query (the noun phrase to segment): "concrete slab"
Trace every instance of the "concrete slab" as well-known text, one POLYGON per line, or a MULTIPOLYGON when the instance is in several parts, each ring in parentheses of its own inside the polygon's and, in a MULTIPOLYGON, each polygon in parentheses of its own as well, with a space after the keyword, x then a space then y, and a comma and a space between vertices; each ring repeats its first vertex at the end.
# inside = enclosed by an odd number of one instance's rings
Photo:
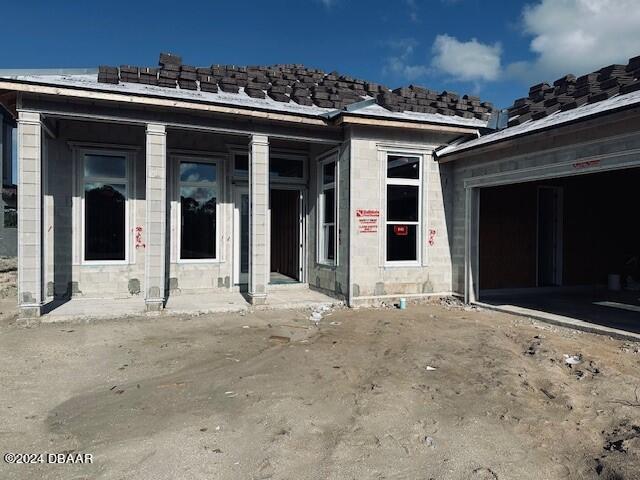
POLYGON ((640 292, 610 292, 603 289, 590 289, 592 290, 570 291, 517 293, 512 295, 483 296, 480 302, 475 302, 478 306, 529 317, 555 324, 595 333, 600 333, 619 338, 631 339, 636 341, 640 340, 640 316, 637 309, 640 305, 640 292))
POLYGON ((137 297, 118 299, 74 298, 66 302, 57 304, 50 304, 47 309, 47 313, 39 319, 43 322, 49 322, 85 319, 98 319, 145 315, 174 314, 187 314, 226 313, 253 310, 313 308, 317 306, 342 304, 341 301, 310 289, 293 286, 289 288, 284 288, 269 292, 266 304, 259 306, 251 306, 241 292, 219 292, 208 294, 187 294, 170 296, 162 312, 146 312, 144 299, 137 297))
POLYGON ((144 299, 140 297, 136 297, 117 299, 107 299, 85 298, 75 297, 68 301, 61 303, 53 302, 45 306, 44 310, 46 313, 40 317, 40 321, 45 322, 65 321, 73 319, 96 319, 122 317, 140 315, 144 314, 146 309, 144 299))

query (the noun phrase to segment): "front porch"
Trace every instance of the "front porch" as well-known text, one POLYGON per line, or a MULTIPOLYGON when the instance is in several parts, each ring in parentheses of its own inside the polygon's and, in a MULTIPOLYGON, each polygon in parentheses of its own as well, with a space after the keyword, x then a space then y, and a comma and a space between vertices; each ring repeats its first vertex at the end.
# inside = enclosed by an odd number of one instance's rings
MULTIPOLYGON (((204 313, 246 310, 252 305, 268 308, 302 308, 336 301, 308 288, 312 284, 331 294, 336 290, 319 285, 335 267, 319 273, 315 239, 318 207, 317 170, 325 168, 327 155, 338 156, 340 140, 335 133, 265 124, 256 129, 255 123, 230 119, 226 128, 203 124, 205 119, 167 113, 164 122, 143 122, 129 118, 132 112, 120 112, 122 122, 98 120, 88 111, 63 112, 65 104, 48 105, 46 114, 24 98, 18 117, 18 144, 20 171, 19 230, 20 244, 19 307, 24 318, 46 315, 52 320, 74 317, 102 318, 165 310, 169 313, 204 313)), ((332 229, 332 247, 337 244, 337 230, 332 229)))

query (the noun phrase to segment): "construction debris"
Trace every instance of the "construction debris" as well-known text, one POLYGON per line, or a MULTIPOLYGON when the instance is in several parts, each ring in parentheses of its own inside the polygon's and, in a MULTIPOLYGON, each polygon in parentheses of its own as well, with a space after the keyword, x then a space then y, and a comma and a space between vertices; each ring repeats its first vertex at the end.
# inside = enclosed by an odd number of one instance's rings
POLYGON ((569 365, 577 365, 582 363, 582 356, 581 354, 577 354, 573 355, 564 354, 564 362, 569 365))

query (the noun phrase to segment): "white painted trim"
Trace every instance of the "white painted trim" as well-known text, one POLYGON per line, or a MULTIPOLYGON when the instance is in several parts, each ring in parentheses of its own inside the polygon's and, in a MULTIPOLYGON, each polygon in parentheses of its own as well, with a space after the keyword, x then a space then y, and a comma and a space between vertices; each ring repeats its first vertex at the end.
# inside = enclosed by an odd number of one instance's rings
POLYGON ((68 141, 66 142, 70 149, 112 149, 122 151, 128 150, 131 151, 139 151, 143 148, 137 145, 121 144, 114 144, 110 143, 108 144, 97 142, 68 141))
POLYGON ((224 199, 224 177, 225 173, 224 164, 224 158, 208 156, 184 155, 171 155, 171 163, 175 165, 174 170, 175 174, 172 183, 176 189, 174 190, 176 205, 176 225, 174 241, 176 245, 176 252, 175 263, 180 264, 218 264, 224 262, 221 252, 225 250, 220 247, 224 242, 224 232, 221 226, 224 225, 222 217, 224 213, 222 206, 224 199), (216 169, 216 182, 186 182, 188 186, 207 186, 214 185, 216 197, 216 217, 215 234, 216 242, 214 254, 216 258, 190 259, 181 259, 181 252, 182 223, 181 212, 180 188, 183 184, 180 179, 180 163, 190 161, 196 163, 206 163, 215 165, 216 169))
MULTIPOLYGON (((132 253, 131 243, 133 236, 131 232, 131 225, 135 223, 135 218, 131 218, 132 214, 131 201, 135 199, 135 164, 132 150, 119 150, 111 147, 107 144, 103 144, 98 147, 89 148, 75 147, 76 155, 76 173, 79 203, 79 223, 75 224, 81 226, 79 243, 80 265, 128 265, 134 263, 131 257, 132 253), (84 173, 84 167, 85 155, 99 155, 120 156, 125 158, 126 168, 126 175, 124 179, 125 189, 125 258, 121 260, 86 260, 85 243, 86 243, 85 232, 86 225, 85 218, 85 185, 87 178, 84 173)), ((123 178, 87 177, 94 181, 105 183, 121 183, 123 178)))
MULTIPOLYGON (((240 275, 241 253, 240 247, 241 241, 240 208, 241 204, 240 199, 243 194, 249 195, 249 189, 248 185, 234 185, 233 190, 233 229, 232 233, 233 237, 233 284, 234 286, 245 283, 241 281, 240 275)), ((247 272, 246 284, 248 284, 248 278, 249 272, 247 272)), ((248 230, 246 235, 249 235, 248 230)))
POLYGON ((477 301, 479 292, 479 224, 480 202, 480 188, 469 188, 465 190, 465 250, 464 273, 464 303, 472 303, 477 301))
POLYGON ((218 158, 223 157, 228 157, 228 153, 225 152, 192 149, 168 148, 167 150, 167 154, 173 156, 182 156, 205 157, 214 157, 218 158))
POLYGON ((401 267, 423 267, 423 249, 422 240, 424 236, 423 200, 424 190, 424 171, 425 155, 422 151, 405 148, 391 149, 378 148, 379 156, 382 155, 380 163, 381 167, 382 191, 382 199, 381 220, 382 232, 379 233, 379 238, 381 242, 380 254, 381 258, 381 265, 386 268, 401 267), (409 186, 418 186, 418 210, 417 221, 392 221, 388 220, 387 195, 388 185, 409 186), (392 261, 387 259, 387 225, 416 225, 416 260, 412 260, 392 261), (388 157, 396 155, 418 158, 419 164, 418 173, 419 179, 388 178, 388 157))
POLYGON ((377 143, 377 149, 384 152, 391 151, 408 155, 425 154, 432 154, 433 152, 439 145, 426 144, 428 145, 420 144, 421 145, 409 144, 405 142, 399 142, 387 141, 377 143))
POLYGON ((326 154, 319 158, 316 165, 317 196, 316 194, 317 207, 316 230, 317 228, 316 243, 316 264, 327 267, 335 267, 339 265, 339 188, 339 156, 336 151, 330 154, 326 154), (332 188, 334 191, 334 220, 333 224, 334 230, 334 260, 324 259, 324 253, 325 242, 324 229, 325 225, 332 225, 324 223, 324 201, 325 191, 332 188), (334 162, 334 181, 326 185, 323 182, 323 174, 324 166, 334 162))
MULTIPOLYGON (((299 236, 299 241, 300 245, 298 249, 299 259, 299 273, 300 279, 296 284, 306 282, 307 272, 306 257, 307 245, 307 241, 305 233, 307 229, 307 217, 305 211, 306 199, 308 195, 308 189, 303 185, 292 183, 294 184, 280 184, 270 185, 269 190, 269 198, 270 199, 272 190, 290 190, 299 192, 299 236)), ((267 239, 269 255, 271 250, 271 204, 269 199, 268 217, 268 237, 267 239)), ((269 268, 270 266, 270 257, 269 259, 269 268)))

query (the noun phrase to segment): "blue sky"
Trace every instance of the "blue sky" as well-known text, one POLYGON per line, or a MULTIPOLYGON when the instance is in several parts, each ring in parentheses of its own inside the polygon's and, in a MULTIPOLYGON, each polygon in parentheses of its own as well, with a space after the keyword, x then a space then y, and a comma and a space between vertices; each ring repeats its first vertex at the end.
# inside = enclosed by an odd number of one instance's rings
POLYGON ((485 99, 505 108, 516 98, 527 94, 528 86, 546 79, 551 81, 568 72, 580 74, 640 54, 640 11, 637 0, 532 0, 528 1, 468 0, 326 0, 218 1, 112 0, 108 1, 6 1, 3 9, 5 48, 0 50, 0 68, 94 67, 100 64, 156 65, 160 50, 181 54, 186 64, 205 65, 214 63, 251 64, 299 63, 347 74, 395 87, 415 83, 434 89, 478 94, 485 99))

